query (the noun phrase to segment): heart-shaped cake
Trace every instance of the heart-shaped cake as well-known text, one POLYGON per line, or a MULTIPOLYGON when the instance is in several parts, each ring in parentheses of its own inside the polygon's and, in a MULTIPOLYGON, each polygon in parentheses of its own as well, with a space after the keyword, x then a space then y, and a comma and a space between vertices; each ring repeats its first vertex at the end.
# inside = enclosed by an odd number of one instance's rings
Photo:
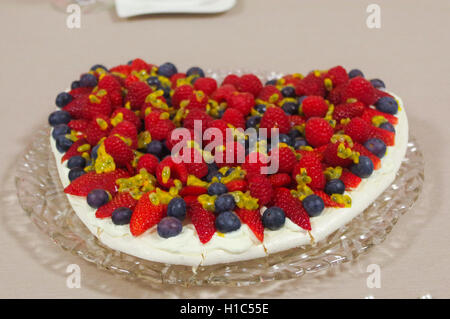
POLYGON ((57 95, 56 104, 59 109, 48 116, 52 128, 50 143, 64 191, 75 213, 98 239, 110 248, 151 261, 192 266, 226 263, 263 257, 269 254, 320 241, 349 222, 371 204, 393 181, 405 154, 408 138, 408 123, 403 104, 400 98, 386 91, 384 83, 380 79, 366 80, 361 71, 355 69, 348 72, 340 66, 325 70, 314 70, 305 76, 295 73, 268 79, 261 79, 253 74, 229 74, 223 79, 207 75, 200 67, 193 67, 181 74, 171 62, 157 66, 136 58, 127 64, 109 68, 97 64, 71 84, 71 89, 57 95))

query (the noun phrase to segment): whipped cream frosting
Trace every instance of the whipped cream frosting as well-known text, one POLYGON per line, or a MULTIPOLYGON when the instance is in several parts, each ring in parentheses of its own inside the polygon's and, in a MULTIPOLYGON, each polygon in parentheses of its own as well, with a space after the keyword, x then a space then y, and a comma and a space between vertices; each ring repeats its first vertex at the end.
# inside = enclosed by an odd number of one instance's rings
MULTIPOLYGON (((215 234, 207 244, 201 244, 193 224, 185 224, 181 233, 177 236, 166 239, 162 238, 156 233, 156 225, 143 234, 137 237, 132 236, 129 229, 129 225, 118 226, 112 223, 111 218, 101 219, 95 218, 95 210, 88 205, 85 198, 71 195, 66 195, 74 211, 90 231, 105 245, 113 249, 144 259, 163 263, 185 265, 193 267, 246 260, 263 257, 273 253, 312 243, 311 236, 318 242, 349 222, 363 211, 394 181, 397 172, 400 167, 406 151, 408 139, 408 123, 402 100, 391 93, 399 101, 398 123, 396 127, 395 146, 388 147, 386 155, 381 159, 381 168, 374 171, 370 177, 363 180, 356 189, 348 193, 352 198, 352 206, 348 208, 326 208, 320 216, 311 218, 311 235, 288 219, 281 229, 274 231, 264 229, 264 243, 259 242, 247 225, 243 224, 239 230, 225 234, 215 234)), ((58 152, 54 140, 50 137, 51 148, 55 158, 58 171, 63 187, 69 185, 67 162, 61 163, 62 154, 58 152)), ((261 212, 266 208, 262 207, 261 212)))

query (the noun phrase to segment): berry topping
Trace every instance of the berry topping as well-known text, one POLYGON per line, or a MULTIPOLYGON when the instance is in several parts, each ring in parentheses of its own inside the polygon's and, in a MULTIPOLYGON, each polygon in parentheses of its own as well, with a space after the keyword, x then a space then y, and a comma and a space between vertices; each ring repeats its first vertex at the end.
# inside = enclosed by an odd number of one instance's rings
POLYGON ((68 177, 71 182, 72 182, 80 177, 86 173, 82 168, 76 167, 69 170, 68 177))
POLYGON ((73 100, 73 96, 70 94, 66 92, 62 92, 57 95, 56 100, 55 102, 58 107, 61 108, 65 106, 73 100))
POLYGON ((220 195, 228 192, 228 188, 224 184, 216 182, 217 183, 212 183, 208 188, 208 194, 212 196, 215 195, 220 195))
POLYGON ((302 201, 304 209, 305 209, 310 217, 315 217, 320 215, 324 209, 325 207, 324 203, 321 197, 318 196, 313 194, 306 197, 302 201))
POLYGON ((271 207, 265 210, 262 216, 262 220, 264 227, 265 227, 271 230, 277 230, 281 228, 285 223, 285 214, 284 212, 281 208, 274 206, 271 207))
POLYGON ((67 163, 67 167, 70 169, 78 167, 79 168, 84 168, 86 165, 86 160, 84 157, 80 156, 74 156, 70 158, 67 163))
POLYGON ((67 124, 70 122, 71 118, 69 112, 62 110, 60 111, 55 111, 50 114, 48 118, 48 121, 51 126, 55 126, 61 124, 67 124))
POLYGON ((361 178, 365 178, 369 177, 372 173, 374 169, 374 166, 372 160, 368 157, 364 156, 360 156, 357 164, 353 164, 350 168, 351 172, 361 178))
POLYGON ((375 104, 377 110, 381 111, 382 112, 394 115, 398 112, 398 104, 396 100, 394 98, 390 97, 381 97, 375 104))
POLYGON ((326 184, 324 189, 325 193, 331 196, 333 194, 343 194, 345 191, 345 184, 339 179, 330 179, 326 184))
POLYGON ((116 225, 125 225, 130 223, 131 217, 133 213, 133 212, 130 208, 126 207, 119 207, 113 211, 111 216, 112 222, 116 225))
POLYGON ((167 215, 173 217, 177 218, 182 221, 183 221, 186 216, 186 210, 187 208, 186 203, 184 199, 180 197, 174 197, 169 203, 167 209, 167 215))
POLYGON ((214 202, 214 204, 215 212, 218 213, 228 211, 232 211, 235 207, 236 205, 234 197, 230 194, 223 194, 219 196, 218 196, 214 202))
POLYGON ((380 158, 382 158, 386 153, 387 148, 385 143, 381 140, 377 138, 370 138, 372 139, 368 139, 364 144, 364 148, 365 146, 371 153, 380 158))
POLYGON ((180 220, 174 217, 165 217, 158 223, 157 227, 157 231, 159 236, 163 238, 168 238, 176 236, 181 233, 183 227, 180 220))
POLYGON ((101 189, 93 189, 87 196, 87 202, 90 207, 97 209, 102 206, 106 204, 107 204, 110 199, 110 195, 105 190, 101 189))
POLYGON ((215 225, 218 231, 222 233, 226 233, 231 232, 237 230, 241 227, 241 222, 239 218, 238 218, 236 214, 230 211, 225 211, 221 213, 220 213, 215 220, 215 225))

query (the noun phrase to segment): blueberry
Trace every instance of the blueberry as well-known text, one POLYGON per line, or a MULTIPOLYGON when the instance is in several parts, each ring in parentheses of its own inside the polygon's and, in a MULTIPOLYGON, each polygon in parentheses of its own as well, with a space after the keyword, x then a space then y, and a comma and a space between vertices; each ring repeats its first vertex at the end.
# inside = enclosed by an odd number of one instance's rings
POLYGON ((156 156, 159 157, 162 155, 163 151, 163 146, 161 142, 157 140, 153 140, 155 141, 151 141, 147 146, 147 152, 156 156))
POLYGON ((81 168, 75 167, 77 168, 74 168, 70 169, 68 176, 68 177, 71 182, 78 178, 79 177, 85 174, 86 172, 81 168))
POLYGON ((98 69, 103 69, 104 71, 108 71, 108 70, 104 65, 98 64, 93 65, 90 69, 92 71, 96 71, 98 69))
POLYGON ((187 76, 197 75, 199 77, 205 77, 204 71, 201 68, 197 67, 191 67, 191 68, 187 70, 186 75, 187 76))
POLYGON ((375 138, 370 138, 372 139, 368 139, 364 144, 365 147, 373 154, 380 158, 382 158, 386 153, 386 149, 387 149, 386 145, 381 139, 375 138))
POLYGON ((295 88, 292 86, 288 86, 284 87, 281 91, 282 95, 285 97, 294 97, 296 96, 295 92, 295 88))
POLYGON ((158 70, 158 74, 166 77, 169 78, 178 72, 177 69, 175 65, 169 62, 168 62, 161 65, 158 70))
POLYGON ((262 218, 262 222, 264 226, 265 227, 271 230, 276 230, 282 227, 285 223, 285 212, 280 208, 276 206, 272 206, 264 211, 262 218))
POLYGON ((66 111, 61 110, 59 111, 55 111, 50 114, 48 118, 48 121, 51 126, 55 126, 61 124, 67 124, 70 122, 71 118, 70 114, 66 111))
POLYGON ((383 123, 378 127, 383 129, 389 131, 393 133, 395 133, 395 129, 393 125, 389 122, 384 122, 386 123, 383 123))
POLYGON ((329 195, 331 196, 333 194, 343 194, 345 191, 345 184, 339 179, 331 179, 326 183, 324 191, 329 195))
POLYGON ((176 236, 181 233, 182 229, 182 224, 180 220, 174 217, 165 217, 158 223, 157 227, 157 231, 160 237, 164 238, 168 238, 176 236))
POLYGON ((80 81, 76 80, 77 81, 73 81, 71 84, 71 90, 77 89, 77 88, 81 87, 80 81))
POLYGON ((52 136, 55 140, 57 137, 58 136, 63 135, 70 134, 71 130, 68 125, 64 124, 59 124, 54 127, 52 132, 52 136))
POLYGON ((80 83, 81 87, 95 87, 97 84, 97 79, 95 76, 95 75, 88 73, 84 74, 80 77, 80 83))
POLYGON ((86 165, 86 159, 81 156, 73 156, 68 160, 67 165, 67 167, 70 169, 77 167, 80 168, 84 168, 86 165))
POLYGON ((373 163, 370 158, 369 158, 365 156, 361 156, 359 157, 359 161, 357 164, 353 164, 350 168, 351 172, 361 178, 365 178, 369 177, 372 173, 374 168, 373 163))
POLYGON ((292 141, 292 140, 289 135, 285 134, 279 134, 279 143, 284 143, 288 145, 291 145, 292 141))
POLYGON ((163 90, 164 94, 163 93, 164 98, 168 99, 170 96, 171 91, 171 87, 169 86, 162 86, 161 89, 163 90))
POLYGON ((299 105, 295 103, 291 102, 285 102, 282 107, 283 111, 288 115, 294 115, 298 113, 298 111, 299 105))
POLYGON ((261 114, 265 113, 266 111, 266 105, 262 104, 256 104, 258 105, 254 106, 255 111, 256 111, 261 114))
POLYGON ((206 180, 209 182, 211 182, 213 177, 217 177, 219 181, 220 181, 223 176, 218 170, 217 164, 213 162, 213 163, 208 164, 208 173, 206 177, 206 180))
POLYGON ((90 207, 97 209, 102 206, 109 202, 109 195, 106 190, 100 189, 95 189, 88 193, 87 198, 87 202, 90 207))
POLYGON ((376 101, 375 105, 376 109, 382 112, 390 114, 396 114, 398 111, 398 104, 397 102, 394 98, 390 97, 382 97, 376 101))
POLYGON ((296 149, 298 149, 303 146, 308 146, 308 144, 307 142, 304 138, 300 137, 299 137, 294 140, 294 145, 292 146, 296 149))
POLYGON ((218 213, 228 211, 232 211, 235 207, 235 202, 234 197, 230 194, 223 194, 216 198, 215 203, 215 209, 216 213, 218 213))
POLYGON ((307 98, 307 96, 301 96, 297 98, 297 101, 299 105, 301 105, 303 101, 303 100, 307 98))
POLYGON ((356 77, 361 76, 359 77, 364 77, 364 74, 358 69, 352 69, 348 74, 348 75, 350 79, 356 77))
POLYGON ((61 108, 65 106, 73 100, 73 96, 66 92, 62 92, 57 95, 56 100, 55 102, 58 107, 61 108))
POLYGON ((208 188, 208 194, 212 196, 215 195, 220 195, 228 192, 228 190, 226 186, 224 184, 220 183, 216 182, 218 183, 212 183, 208 188))
POLYGON ((261 121, 261 117, 259 116, 252 116, 248 118, 246 122, 246 127, 249 128, 255 128, 260 122, 261 121))
POLYGON ((167 209, 167 214, 168 216, 177 218, 181 221, 183 221, 186 215, 186 203, 184 199, 180 197, 174 197, 169 203, 167 209))
POLYGON ((131 209, 127 207, 119 207, 113 211, 111 216, 112 222, 116 225, 125 225, 130 223, 131 217, 133 213, 131 209))
POLYGON ((152 76, 147 79, 147 83, 149 86, 153 86, 160 87, 161 85, 161 84, 157 76, 152 76))
POLYGON ((305 209, 310 217, 312 217, 319 216, 324 209, 325 207, 324 203, 321 197, 318 196, 313 194, 308 196, 304 198, 302 202, 305 209))
POLYGON ((56 137, 56 147, 57 149, 60 153, 64 153, 65 152, 72 146, 73 142, 72 140, 66 138, 65 135, 60 135, 56 137))
POLYGON ((219 232, 224 233, 231 232, 237 230, 241 227, 241 223, 239 218, 233 212, 229 211, 224 211, 218 215, 215 221, 216 228, 219 232))
POLYGON ((371 83, 373 87, 378 89, 381 88, 385 88, 385 83, 380 79, 374 79, 370 80, 370 82, 371 83))
POLYGON ((298 137, 301 137, 302 135, 299 130, 298 130, 294 128, 290 130, 288 134, 291 139, 294 140, 298 137))
POLYGON ((268 81, 265 83, 266 86, 271 85, 276 86, 277 82, 277 79, 273 79, 268 81))
POLYGON ((91 151, 91 157, 94 161, 96 159, 98 155, 97 153, 100 146, 100 144, 99 144, 95 146, 94 146, 91 151))

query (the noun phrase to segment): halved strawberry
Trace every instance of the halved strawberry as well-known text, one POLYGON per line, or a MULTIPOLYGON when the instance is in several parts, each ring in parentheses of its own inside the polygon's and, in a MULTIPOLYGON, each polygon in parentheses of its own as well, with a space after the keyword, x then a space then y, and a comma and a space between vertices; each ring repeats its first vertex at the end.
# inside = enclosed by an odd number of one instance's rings
POLYGON ((188 214, 190 215, 192 223, 196 229, 200 242, 204 244, 210 241, 216 230, 215 225, 215 215, 211 212, 203 208, 199 205, 194 205, 188 210, 188 214))
POLYGON ((129 174, 123 170, 118 169, 108 173, 104 173, 98 174, 95 172, 89 172, 83 175, 76 179, 69 185, 64 189, 64 192, 71 195, 80 196, 86 196, 94 189, 103 189, 107 191, 112 195, 116 194, 118 188, 116 184, 116 180, 120 178, 125 178, 129 177, 129 174))
POLYGON ((350 190, 356 188, 360 184, 361 180, 361 178, 356 175, 352 173, 347 169, 343 169, 342 174, 339 179, 345 184, 346 188, 346 190, 350 190))
POLYGON ((386 118, 391 124, 396 125, 398 122, 398 118, 393 115, 387 113, 381 112, 375 109, 369 108, 365 108, 365 109, 361 117, 365 120, 371 123, 372 123, 372 118, 375 116, 382 116, 386 118))
POLYGON ((352 148, 352 150, 359 152, 360 154, 368 157, 372 160, 374 167, 375 170, 379 169, 381 166, 381 159, 372 153, 363 145, 355 142, 352 148))
POLYGON ((156 205, 151 202, 149 197, 150 193, 145 193, 138 202, 133 212, 130 222, 130 231, 133 236, 139 236, 147 230, 158 223, 163 218, 166 213, 165 205, 160 204, 156 205))
POLYGON ((120 207, 125 207, 130 208, 132 211, 136 205, 137 201, 127 192, 121 192, 117 194, 106 204, 97 209, 96 213, 95 213, 97 218, 104 218, 111 217, 112 214, 114 210, 120 207))
POLYGON ((293 222, 302 228, 309 231, 311 230, 311 226, 309 216, 306 211, 303 207, 302 202, 291 194, 289 189, 285 188, 279 188, 275 190, 273 198, 273 206, 280 207, 284 211, 286 216, 293 222))
POLYGON ((323 191, 319 190, 317 190, 313 193, 318 196, 321 197, 325 205, 325 207, 330 207, 341 208, 346 206, 344 204, 340 204, 336 202, 333 201, 330 196, 323 191))
POLYGON ((258 239, 259 241, 263 242, 264 236, 264 227, 261 220, 261 216, 259 210, 255 210, 237 209, 236 212, 239 217, 252 231, 258 239))
POLYGON ((205 194, 207 193, 207 189, 206 187, 198 186, 185 186, 180 192, 180 196, 184 197, 185 196, 196 196, 200 195, 205 194))
POLYGON ((83 152, 78 151, 78 148, 83 145, 88 143, 87 142, 86 139, 82 138, 74 142, 67 151, 62 157, 61 159, 61 163, 62 163, 67 160, 74 156, 81 155, 83 152))
POLYGON ((246 181, 242 179, 243 180, 235 180, 231 181, 226 184, 225 184, 228 190, 228 192, 239 191, 245 192, 247 190, 248 186, 247 182, 246 181))
POLYGON ((395 133, 386 130, 373 126, 371 126, 369 130, 368 138, 378 138, 382 140, 387 146, 393 146, 395 143, 395 133))

